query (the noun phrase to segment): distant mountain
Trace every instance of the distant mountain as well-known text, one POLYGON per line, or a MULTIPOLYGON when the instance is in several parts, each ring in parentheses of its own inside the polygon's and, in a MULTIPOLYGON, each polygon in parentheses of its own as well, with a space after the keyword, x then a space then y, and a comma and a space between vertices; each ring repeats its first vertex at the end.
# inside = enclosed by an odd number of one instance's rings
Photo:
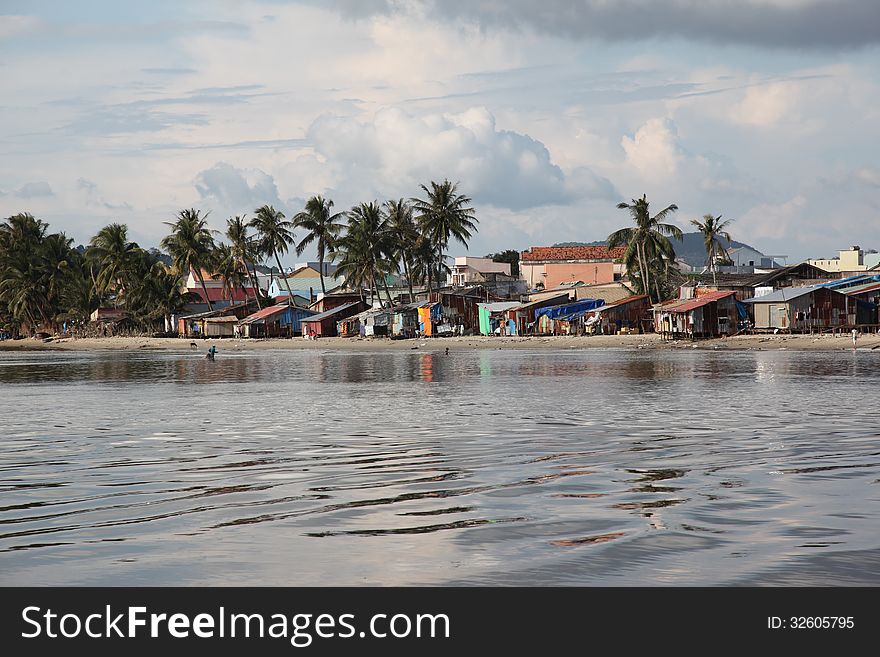
MULTIPOLYGON (((683 241, 672 240, 676 255, 692 266, 697 267, 704 266, 706 259, 706 253, 702 234, 698 232, 683 233, 683 241)), ((552 246, 603 246, 607 244, 606 240, 590 242, 562 242, 552 246)), ((728 242, 722 238, 721 243, 727 248, 747 247, 759 251, 750 245, 734 240, 728 242)))

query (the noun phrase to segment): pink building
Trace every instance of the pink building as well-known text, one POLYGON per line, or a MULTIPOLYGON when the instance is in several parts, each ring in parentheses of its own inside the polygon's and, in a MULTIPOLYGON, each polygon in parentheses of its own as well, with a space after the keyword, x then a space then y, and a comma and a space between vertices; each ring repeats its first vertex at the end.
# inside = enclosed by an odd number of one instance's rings
POLYGON ((625 247, 610 249, 604 246, 576 246, 574 247, 534 247, 521 253, 520 264, 521 277, 528 283, 531 290, 541 283, 545 289, 552 289, 563 283, 582 282, 589 285, 613 282, 621 277, 625 270, 625 265, 614 262, 624 256, 625 247))

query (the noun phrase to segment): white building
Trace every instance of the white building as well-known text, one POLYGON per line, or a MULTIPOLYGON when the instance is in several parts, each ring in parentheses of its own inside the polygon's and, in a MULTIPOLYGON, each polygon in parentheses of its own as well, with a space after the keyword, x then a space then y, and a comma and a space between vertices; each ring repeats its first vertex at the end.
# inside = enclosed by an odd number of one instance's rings
MULTIPOLYGON (((865 271, 870 268, 866 265, 865 258, 865 253, 859 246, 855 245, 845 250, 840 250, 838 257, 829 259, 811 259, 806 262, 829 272, 846 272, 865 271)), ((872 259, 873 258, 869 258, 869 263, 872 259)), ((874 254, 867 254, 870 256, 874 254)))
POLYGON ((511 264, 496 262, 489 258, 484 258, 465 256, 455 257, 450 283, 454 286, 460 286, 487 281, 485 274, 501 274, 505 276, 511 276, 511 264))

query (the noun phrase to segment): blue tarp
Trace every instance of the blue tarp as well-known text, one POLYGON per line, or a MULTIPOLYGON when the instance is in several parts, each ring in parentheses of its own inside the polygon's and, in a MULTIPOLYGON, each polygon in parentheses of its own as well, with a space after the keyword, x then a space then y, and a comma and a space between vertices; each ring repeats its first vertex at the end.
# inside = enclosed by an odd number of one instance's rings
POLYGON ((569 320, 581 316, 586 313, 605 304, 605 301, 600 299, 582 299, 575 302, 560 305, 541 308, 536 311, 535 316, 536 320, 542 316, 546 315, 549 319, 558 319, 569 320))

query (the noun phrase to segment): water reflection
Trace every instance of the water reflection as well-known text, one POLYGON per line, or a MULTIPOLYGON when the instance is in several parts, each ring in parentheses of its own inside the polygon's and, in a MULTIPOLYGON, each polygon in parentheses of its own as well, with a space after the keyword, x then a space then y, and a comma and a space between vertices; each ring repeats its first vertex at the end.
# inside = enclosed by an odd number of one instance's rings
MULTIPOLYGON (((826 582, 835 575, 810 566, 817 557, 830 568, 852 568, 852 561, 840 556, 880 550, 877 486, 880 476, 875 429, 864 413, 873 406, 880 361, 873 353, 566 351, 442 351, 431 344, 406 352, 267 351, 255 354, 222 349, 214 363, 195 353, 0 354, 0 584, 29 584, 341 584, 486 583, 555 584, 730 583, 776 572, 780 582, 793 576, 784 564, 803 560, 801 583, 826 582)), ((876 571, 865 573, 866 581, 880 581, 876 571)))

